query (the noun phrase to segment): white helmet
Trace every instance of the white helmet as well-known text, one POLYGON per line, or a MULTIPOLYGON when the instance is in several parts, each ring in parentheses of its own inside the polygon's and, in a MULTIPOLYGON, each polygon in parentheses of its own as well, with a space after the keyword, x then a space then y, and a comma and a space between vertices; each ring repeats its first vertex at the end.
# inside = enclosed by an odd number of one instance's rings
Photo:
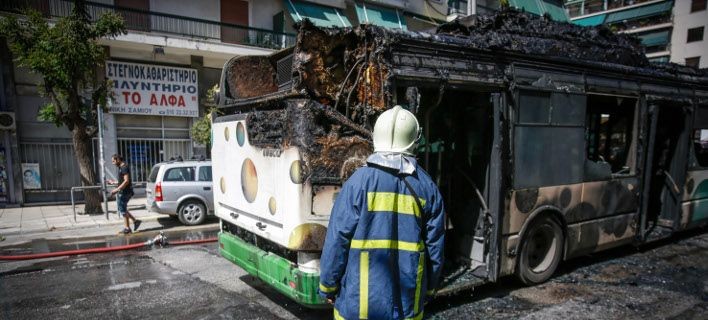
POLYGON ((373 132, 374 152, 392 152, 413 155, 415 145, 419 138, 421 130, 418 122, 414 114, 398 105, 381 114, 376 121, 373 132))

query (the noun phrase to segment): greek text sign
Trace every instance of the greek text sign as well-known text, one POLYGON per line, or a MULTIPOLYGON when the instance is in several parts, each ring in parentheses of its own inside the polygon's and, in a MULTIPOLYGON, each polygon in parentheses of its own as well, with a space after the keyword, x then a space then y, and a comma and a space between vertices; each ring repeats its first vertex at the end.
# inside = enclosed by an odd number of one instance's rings
POLYGON ((166 66, 141 64, 115 61, 106 61, 106 76, 113 81, 114 101, 109 111, 113 113, 143 115, 198 117, 198 81, 197 70, 193 69, 166 66))

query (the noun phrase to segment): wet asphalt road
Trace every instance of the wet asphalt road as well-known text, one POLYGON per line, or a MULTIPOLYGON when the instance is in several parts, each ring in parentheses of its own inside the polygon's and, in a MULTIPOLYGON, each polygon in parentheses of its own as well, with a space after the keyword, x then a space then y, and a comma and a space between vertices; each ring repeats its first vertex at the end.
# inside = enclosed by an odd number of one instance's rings
MULTIPOLYGON (((0 263, 0 319, 309 319, 331 319, 331 310, 308 310, 297 305, 219 256, 215 242, 201 245, 177 246, 159 249, 149 249, 31 261, 0 263)), ((547 283, 533 287, 524 287, 510 278, 449 297, 438 298, 426 307, 426 318, 439 319, 708 319, 708 232, 703 230, 639 249, 626 247, 564 263, 556 276, 547 283)), ((197 235, 182 235, 187 238, 210 237, 208 232, 197 235)), ((46 247, 59 248, 61 243, 50 243, 46 247)), ((68 242, 71 247, 77 244, 68 242)))

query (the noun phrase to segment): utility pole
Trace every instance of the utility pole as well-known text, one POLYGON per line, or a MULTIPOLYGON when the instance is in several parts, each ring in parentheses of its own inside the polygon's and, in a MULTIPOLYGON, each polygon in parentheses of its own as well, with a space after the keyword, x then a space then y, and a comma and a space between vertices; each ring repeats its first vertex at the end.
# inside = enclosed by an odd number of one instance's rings
MULTIPOLYGON (((105 172, 104 146, 103 137, 103 108, 99 103, 97 107, 98 123, 99 147, 99 159, 100 173, 101 187, 101 191, 103 198, 104 206, 106 214, 106 219, 109 220, 109 216, 106 185, 105 172)), ((107 99, 109 104, 111 103, 110 99, 107 99)))

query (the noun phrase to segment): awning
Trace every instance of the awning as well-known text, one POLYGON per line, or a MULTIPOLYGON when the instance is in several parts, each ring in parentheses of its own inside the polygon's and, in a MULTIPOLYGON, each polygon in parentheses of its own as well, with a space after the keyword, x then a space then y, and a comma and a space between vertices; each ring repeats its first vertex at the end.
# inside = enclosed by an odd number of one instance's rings
POLYGON ((670 35, 670 30, 664 30, 662 31, 654 32, 638 35, 642 43, 646 47, 656 46, 661 45, 665 45, 669 43, 670 35))
POLYGON ((572 23, 577 25, 584 26, 597 26, 603 24, 607 15, 605 14, 600 14, 580 19, 573 20, 572 23))
POLYGON ((550 0, 544 0, 540 2, 545 12, 549 14, 554 21, 562 22, 566 22, 569 20, 566 12, 562 5, 558 2, 550 0))
POLYGON ((555 21, 565 22, 569 20, 568 19, 566 12, 562 5, 561 1, 555 0, 509 0, 509 4, 514 7, 520 10, 522 9, 527 12, 541 16, 547 13, 555 21))
POLYGON ((336 8, 318 5, 317 4, 302 2, 295 0, 284 0, 284 5, 288 10, 293 20, 296 22, 302 21, 306 18, 313 22, 317 27, 350 27, 352 26, 347 17, 336 8))
POLYGON ((402 14, 398 12, 398 10, 369 5, 362 3, 356 3, 356 11, 360 24, 372 24, 386 28, 407 30, 407 26, 402 14))
POLYGON ((631 9, 613 12, 608 14, 607 18, 604 23, 610 23, 628 20, 635 20, 652 16, 663 14, 671 11, 673 6, 673 1, 667 1, 632 8, 631 9))

